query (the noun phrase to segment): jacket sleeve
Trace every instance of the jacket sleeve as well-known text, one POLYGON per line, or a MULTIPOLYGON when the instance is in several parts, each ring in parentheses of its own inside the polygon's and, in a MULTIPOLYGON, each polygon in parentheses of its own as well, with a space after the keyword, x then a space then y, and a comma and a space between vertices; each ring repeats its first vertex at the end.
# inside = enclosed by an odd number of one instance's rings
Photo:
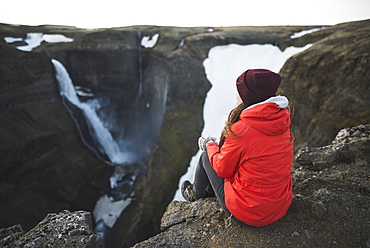
POLYGON ((233 178, 241 162, 240 160, 242 156, 242 152, 240 138, 227 136, 224 143, 222 147, 219 152, 218 144, 211 142, 207 144, 207 151, 210 162, 211 165, 218 175, 219 177, 224 178, 233 178))

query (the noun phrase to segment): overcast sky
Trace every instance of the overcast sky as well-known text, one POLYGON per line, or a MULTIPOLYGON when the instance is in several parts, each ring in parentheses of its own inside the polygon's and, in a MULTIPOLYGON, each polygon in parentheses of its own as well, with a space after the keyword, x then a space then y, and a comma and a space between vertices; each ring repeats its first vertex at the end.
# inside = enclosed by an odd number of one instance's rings
POLYGON ((339 23, 358 20, 370 19, 370 0, 308 0, 304 1, 296 0, 258 0, 253 1, 247 0, 225 0, 221 1, 209 0, 190 0, 182 1, 160 0, 132 0, 128 1, 120 0, 89 1, 85 0, 62 0, 58 1, 42 0, 5 0, 1 3, 0 14, 0 23, 35 25, 49 24, 68 25, 85 28, 116 27, 120 26, 143 25, 174 26, 246 26, 251 25, 255 26, 278 25, 333 25, 339 23))

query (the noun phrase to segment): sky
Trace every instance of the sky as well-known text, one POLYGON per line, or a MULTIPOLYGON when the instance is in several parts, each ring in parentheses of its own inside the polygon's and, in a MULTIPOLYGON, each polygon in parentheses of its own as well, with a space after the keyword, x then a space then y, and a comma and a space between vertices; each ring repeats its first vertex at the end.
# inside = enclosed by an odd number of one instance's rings
POLYGON ((256 26, 279 25, 334 25, 340 23, 359 20, 370 19, 370 0, 312 0, 308 1, 294 0, 261 0, 257 1, 241 0, 216 1, 212 0, 191 0, 175 2, 170 0, 142 0, 138 1, 134 0, 127 1, 123 0, 106 0, 102 1, 72 0, 55 1, 45 0, 18 0, 16 1, 3 1, 0 10, 0 23, 35 25, 51 24, 58 25, 67 25, 82 28, 97 28, 116 27, 136 25, 179 26, 185 27, 202 26, 212 27, 227 26, 256 26))

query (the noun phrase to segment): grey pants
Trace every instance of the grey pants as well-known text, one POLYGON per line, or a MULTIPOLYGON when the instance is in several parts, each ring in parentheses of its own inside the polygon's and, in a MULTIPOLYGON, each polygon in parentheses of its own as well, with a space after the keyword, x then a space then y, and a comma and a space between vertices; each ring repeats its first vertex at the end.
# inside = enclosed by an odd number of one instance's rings
POLYGON ((194 193, 197 198, 206 198, 206 191, 207 187, 211 186, 214 192, 219 203, 225 212, 233 221, 242 226, 252 227, 240 221, 233 216, 231 214, 227 208, 225 203, 224 186, 224 179, 218 176, 214 169, 212 167, 209 160, 207 152, 203 152, 198 162, 195 172, 195 176, 193 186, 194 193))

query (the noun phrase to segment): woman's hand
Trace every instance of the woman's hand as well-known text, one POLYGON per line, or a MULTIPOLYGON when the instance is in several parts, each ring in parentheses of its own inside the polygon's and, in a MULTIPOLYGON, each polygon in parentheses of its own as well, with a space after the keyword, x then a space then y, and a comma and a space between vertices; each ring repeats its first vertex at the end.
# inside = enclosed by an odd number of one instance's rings
POLYGON ((210 136, 205 137, 207 138, 201 137, 198 139, 198 145, 201 150, 204 151, 206 150, 206 147, 209 142, 213 142, 218 143, 217 140, 217 138, 210 136))

